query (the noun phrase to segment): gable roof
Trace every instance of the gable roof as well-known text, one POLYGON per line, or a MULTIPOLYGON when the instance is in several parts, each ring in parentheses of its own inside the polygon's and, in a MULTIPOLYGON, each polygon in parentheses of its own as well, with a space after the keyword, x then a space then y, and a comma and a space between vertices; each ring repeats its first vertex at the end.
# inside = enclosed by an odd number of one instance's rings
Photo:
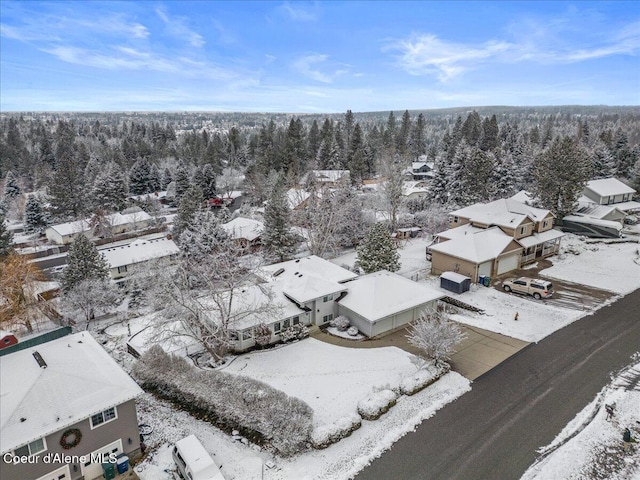
POLYGON ((264 224, 261 222, 256 220, 240 217, 238 217, 220 226, 227 232, 232 239, 245 239, 249 241, 253 241, 261 235, 264 229, 264 224))
POLYGON ((132 265, 134 264, 178 254, 180 251, 176 244, 170 239, 163 237, 161 238, 148 240, 138 239, 129 244, 100 250, 100 253, 110 265, 110 268, 115 268, 127 265, 132 265))
POLYGON ((343 177, 350 177, 350 170, 312 170, 316 180, 320 182, 335 182, 339 181, 343 177))
MULTIPOLYGON (((149 221, 152 217, 147 213, 141 210, 133 213, 122 214, 118 212, 105 216, 107 223, 112 226, 117 226, 136 223, 138 222, 149 221)), ((89 219, 84 219, 77 221, 54 225, 50 227, 52 229, 62 236, 70 235, 84 232, 90 230, 89 219)))
POLYGON ((2 398, 2 407, 0 411, 0 426, 2 433, 0 440, 0 451, 4 453, 44 436, 61 430, 94 414, 133 399, 142 393, 141 389, 119 366, 88 332, 81 332, 0 357, 0 394, 2 398), (41 367, 32 354, 37 351, 46 363, 46 367, 41 367))
POLYGON ((497 225, 508 228, 513 228, 523 222, 527 217, 533 221, 538 222, 552 215, 550 211, 530 206, 510 198, 497 200, 487 203, 478 203, 449 213, 452 215, 470 219, 472 222, 490 225, 497 225))
POLYGON ((601 219, 610 214, 616 211, 624 217, 626 215, 625 212, 619 209, 616 204, 605 205, 601 205, 593 203, 588 203, 590 204, 581 205, 575 213, 578 214, 595 218, 601 219))
POLYGON ((425 285, 413 281, 392 272, 384 270, 362 276, 348 283, 349 293, 339 300, 340 304, 357 314, 372 322, 393 314, 406 310, 443 297, 442 293, 425 285))
POLYGON ((456 257, 476 263, 482 263, 497 258, 509 245, 514 240, 497 227, 492 227, 478 232, 451 239, 451 240, 439 243, 430 247, 432 252, 438 252, 456 257))
POLYGON ((298 188, 291 188, 286 193, 288 204, 290 209, 294 209, 302 204, 310 197, 310 193, 304 189, 298 188))
POLYGON ((610 196, 636 193, 636 190, 630 187, 616 178, 607 178, 605 179, 592 180, 587 183, 585 188, 595 193, 599 196, 610 196))

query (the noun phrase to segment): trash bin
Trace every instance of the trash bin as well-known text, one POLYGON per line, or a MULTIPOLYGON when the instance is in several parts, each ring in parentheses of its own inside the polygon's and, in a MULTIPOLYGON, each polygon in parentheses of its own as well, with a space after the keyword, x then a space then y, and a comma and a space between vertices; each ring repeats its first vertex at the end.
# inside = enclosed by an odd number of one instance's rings
POLYGON ((116 460, 117 470, 119 474, 122 474, 128 471, 129 467, 129 457, 123 454, 119 455, 116 460))
POLYGON ((490 277, 488 276, 484 276, 483 283, 483 284, 485 287, 489 287, 490 285, 490 277))
POLYGON ((478 278, 478 283, 482 285, 484 285, 484 283, 485 275, 479 275, 478 278))
POLYGON ((116 468, 114 464, 112 463, 103 463, 102 465, 103 471, 103 475, 105 480, 111 480, 115 478, 116 474, 116 468))

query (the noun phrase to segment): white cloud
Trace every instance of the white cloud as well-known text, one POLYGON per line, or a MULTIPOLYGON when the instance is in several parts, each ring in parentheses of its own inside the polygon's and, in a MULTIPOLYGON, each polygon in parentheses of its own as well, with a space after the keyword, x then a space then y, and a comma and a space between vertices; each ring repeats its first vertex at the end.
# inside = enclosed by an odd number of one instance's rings
POLYGON ((192 46, 198 48, 203 47, 206 43, 203 36, 192 30, 186 25, 187 19, 183 17, 174 17, 170 18, 161 8, 156 8, 155 12, 164 23, 168 33, 177 38, 185 40, 192 46))
POLYGON ((280 7, 287 15, 291 20, 298 22, 309 22, 317 20, 317 12, 315 8, 313 10, 305 8, 299 3, 295 4, 295 6, 288 2, 284 2, 280 7))
POLYGON ((293 62, 293 68, 299 73, 307 77, 322 83, 333 83, 336 78, 349 72, 345 65, 339 65, 343 68, 338 68, 328 73, 322 71, 318 68, 322 65, 326 65, 329 56, 325 54, 318 54, 314 53, 299 58, 293 62))

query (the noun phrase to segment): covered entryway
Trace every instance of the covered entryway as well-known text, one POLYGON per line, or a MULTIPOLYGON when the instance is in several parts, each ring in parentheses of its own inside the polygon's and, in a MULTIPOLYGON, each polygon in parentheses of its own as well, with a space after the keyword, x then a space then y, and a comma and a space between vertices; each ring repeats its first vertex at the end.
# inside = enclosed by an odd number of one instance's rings
POLYGON ((520 252, 516 252, 516 253, 504 256, 499 258, 497 264, 497 275, 509 272, 518 268, 519 264, 520 252))
POLYGON ((103 473, 102 462, 98 460, 100 459, 101 454, 108 455, 112 453, 116 455, 123 453, 122 441, 119 438, 118 440, 92 452, 89 461, 82 466, 82 473, 86 480, 92 480, 103 477, 103 473), (97 460, 94 464, 91 460, 97 460))
POLYGON ((68 480, 71 478, 70 474, 69 465, 66 465, 53 471, 37 479, 38 480, 68 480))

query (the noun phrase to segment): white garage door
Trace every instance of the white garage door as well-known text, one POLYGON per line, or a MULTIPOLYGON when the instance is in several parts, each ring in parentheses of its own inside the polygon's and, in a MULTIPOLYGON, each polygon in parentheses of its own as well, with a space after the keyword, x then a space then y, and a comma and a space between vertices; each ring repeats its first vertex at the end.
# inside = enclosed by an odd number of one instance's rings
MULTIPOLYGON (((86 480, 92 480, 96 478, 103 478, 103 470, 101 462, 92 463, 90 461, 83 465, 82 466, 82 473, 86 480)), ((100 455, 114 453, 117 455, 123 453, 122 448, 122 442, 120 439, 95 451, 91 455, 95 458, 100 455)))
POLYGON ((41 477, 36 480, 70 480, 71 476, 70 475, 69 465, 65 465, 65 466, 58 469, 48 474, 41 477))
POLYGON ((478 274, 479 275, 481 275, 490 276, 492 272, 492 261, 488 261, 479 265, 478 274))
POLYGON ((499 259, 498 264, 497 273, 498 275, 514 270, 518 268, 518 263, 520 255, 519 254, 514 254, 503 257, 499 259))

